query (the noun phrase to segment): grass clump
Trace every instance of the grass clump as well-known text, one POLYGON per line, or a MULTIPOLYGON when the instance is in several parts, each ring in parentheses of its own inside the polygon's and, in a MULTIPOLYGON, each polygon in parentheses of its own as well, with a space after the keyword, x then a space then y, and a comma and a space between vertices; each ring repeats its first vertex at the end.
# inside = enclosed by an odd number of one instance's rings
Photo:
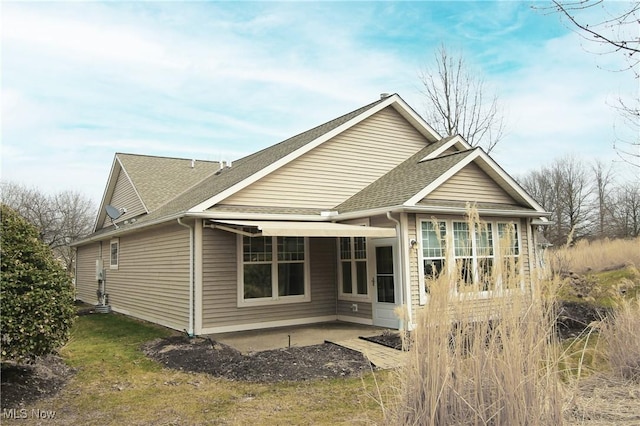
POLYGON ((611 370, 620 377, 640 383, 640 298, 636 298, 632 300, 622 300, 614 310, 612 314, 603 320, 600 329, 600 337, 605 342, 607 356, 611 370))
POLYGON ((556 359, 559 348, 553 337, 551 313, 546 306, 521 295, 504 296, 490 305, 482 316, 469 317, 468 313, 474 302, 470 300, 452 300, 446 286, 436 286, 426 309, 421 313, 419 322, 414 330, 409 362, 399 374, 400 387, 397 405, 390 408, 387 419, 393 424, 458 425, 496 424, 501 425, 524 424, 560 424, 562 412, 562 397, 556 359), (463 318, 452 323, 452 318, 463 318))
POLYGON ((584 239, 578 241, 573 244, 567 244, 561 247, 550 249, 547 257, 551 271, 559 275, 571 272, 581 274, 623 269, 628 266, 640 267, 640 236, 633 239, 603 239, 591 241, 584 239))

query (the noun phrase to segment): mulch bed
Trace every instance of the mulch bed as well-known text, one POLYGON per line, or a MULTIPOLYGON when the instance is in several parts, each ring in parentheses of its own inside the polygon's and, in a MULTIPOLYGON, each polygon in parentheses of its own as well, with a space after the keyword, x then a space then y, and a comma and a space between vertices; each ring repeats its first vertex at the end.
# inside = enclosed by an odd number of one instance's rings
POLYGON ((609 314, 610 310, 605 308, 595 307, 587 303, 570 302, 566 301, 561 303, 558 308, 556 324, 557 333, 561 339, 575 338, 584 332, 592 322, 601 320, 609 314))
POLYGON ((408 347, 403 348, 403 340, 400 333, 385 333, 376 336, 360 337, 361 339, 382 345, 393 349, 400 350, 409 350, 410 342, 409 338, 405 344, 408 347))
POLYGON ((318 379, 348 377, 358 377, 365 372, 371 371, 372 367, 368 360, 359 352, 328 343, 318 345, 263 351, 245 355, 226 345, 207 339, 198 338, 190 339, 185 336, 174 336, 163 339, 157 339, 144 345, 142 349, 146 355, 172 369, 205 373, 231 380, 258 382, 304 381, 318 379))
POLYGON ((66 365, 60 357, 52 355, 35 359, 31 364, 3 363, 1 369, 1 407, 11 409, 26 405, 45 397, 49 397, 55 395, 75 373, 73 369, 66 365))

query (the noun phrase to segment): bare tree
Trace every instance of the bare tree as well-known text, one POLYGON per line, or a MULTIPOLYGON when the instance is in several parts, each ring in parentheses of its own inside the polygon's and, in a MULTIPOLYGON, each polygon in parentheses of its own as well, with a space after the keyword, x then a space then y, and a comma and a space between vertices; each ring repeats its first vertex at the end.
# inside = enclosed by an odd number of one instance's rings
POLYGON ((614 144, 614 148, 622 160, 632 165, 640 167, 640 96, 629 102, 619 99, 614 107, 618 110, 624 128, 630 131, 626 137, 624 131, 620 132, 616 129, 616 135, 614 144))
MULTIPOLYGON (((543 7, 539 9, 559 13, 568 26, 588 42, 590 46, 602 48, 602 50, 590 50, 596 54, 614 54, 623 55, 627 65, 623 68, 614 71, 632 71, 636 79, 640 79, 640 32, 638 28, 640 21, 640 2, 605 2, 601 0, 552 0, 553 5, 549 7, 543 7), (599 9, 599 14, 585 12, 592 12, 599 9)), ((620 136, 617 128, 614 148, 622 160, 640 168, 640 97, 637 90, 626 100, 620 97, 614 106, 619 112, 624 125, 630 128, 632 137, 620 136)))
POLYGON ((426 98, 426 119, 439 133, 449 136, 460 134, 473 146, 480 146, 487 152, 491 152, 504 136, 504 120, 497 95, 488 95, 483 79, 469 69, 462 55, 450 55, 445 46, 443 44, 434 55, 435 64, 421 71, 419 77, 422 84, 422 92, 426 98))
POLYGON ((3 182, 1 186, 2 192, 2 203, 8 205, 38 228, 41 240, 51 247, 59 260, 63 262, 68 272, 72 272, 75 259, 75 251, 69 246, 71 242, 91 232, 95 213, 95 206, 89 198, 76 191, 64 191, 51 195, 46 194, 35 188, 30 188, 23 185, 11 182, 3 182))
POLYGON ((623 238, 640 236, 640 182, 628 182, 616 188, 613 192, 610 207, 613 225, 614 225, 614 236, 623 238))
POLYGON ((638 66, 640 62, 640 34, 638 30, 638 22, 640 22, 640 2, 606 3, 602 0, 577 0, 565 1, 553 0, 552 9, 561 14, 575 31, 583 38, 591 43, 604 47, 604 52, 595 53, 618 53, 624 55, 628 63, 628 67, 638 76, 638 66), (589 20, 589 15, 579 13, 596 8, 600 8, 602 13, 596 21, 589 20))
POLYGON ((545 230, 545 236, 552 244, 559 245, 566 243, 570 234, 576 239, 588 236, 591 228, 592 218, 589 207, 592 193, 589 183, 591 179, 583 163, 570 156, 555 160, 550 166, 532 172, 520 179, 521 184, 547 211, 551 212, 553 225, 545 230))
POLYGON ((613 171, 610 163, 607 167, 601 160, 596 160, 592 165, 592 169, 594 180, 594 193, 596 198, 598 222, 598 235, 603 237, 606 233, 605 227, 609 214, 609 210, 610 202, 609 198, 610 188, 613 182, 613 171))

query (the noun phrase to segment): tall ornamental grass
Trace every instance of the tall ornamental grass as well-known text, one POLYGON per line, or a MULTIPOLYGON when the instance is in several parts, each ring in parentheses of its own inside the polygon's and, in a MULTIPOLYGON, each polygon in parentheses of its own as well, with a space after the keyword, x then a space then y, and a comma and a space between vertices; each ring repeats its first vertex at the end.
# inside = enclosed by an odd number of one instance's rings
POLYGON ((618 305, 610 315, 601 322, 600 329, 600 338, 604 340, 606 353, 612 372, 624 379, 640 383, 640 298, 636 298, 632 300, 621 300, 618 305))
MULTIPOLYGON (((556 281, 531 284, 522 276, 520 263, 505 251, 494 256, 494 266, 479 274, 476 286, 472 291, 463 291, 469 287, 468 279, 464 281, 464 265, 448 257, 446 264, 453 265, 438 276, 428 277, 428 301, 419 313, 415 330, 411 331, 409 358, 404 368, 398 371, 396 397, 393 404, 385 408, 386 419, 389 424, 416 425, 556 425, 562 423, 562 392, 557 360, 560 349, 554 330, 554 298, 556 281)), ((484 226, 475 212, 469 211, 469 229, 480 229, 484 226)), ((510 247, 507 242, 500 247, 510 247)))

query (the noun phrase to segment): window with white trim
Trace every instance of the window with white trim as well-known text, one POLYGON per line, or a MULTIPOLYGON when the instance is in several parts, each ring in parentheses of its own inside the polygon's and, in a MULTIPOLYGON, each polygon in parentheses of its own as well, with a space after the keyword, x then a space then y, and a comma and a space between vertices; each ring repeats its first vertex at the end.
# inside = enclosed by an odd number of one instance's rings
POLYGON ((430 280, 436 279, 445 268, 446 254, 446 221, 425 221, 421 222, 421 228, 423 269, 426 282, 426 290, 429 291, 428 284, 430 280))
POLYGON ((429 220, 420 220, 422 268, 426 293, 429 293, 429 283, 445 270, 459 277, 454 291, 461 292, 485 292, 499 288, 517 287, 521 281, 519 259, 519 239, 517 222, 483 222, 470 229, 470 225, 467 221, 438 220, 433 218, 429 220), (454 264, 446 265, 447 256, 454 259, 454 264), (451 243, 451 247, 447 247, 447 243, 451 243))
POLYGON ((118 269, 119 265, 119 240, 117 237, 116 239, 112 239, 110 242, 110 269, 118 269))
POLYGON ((339 237, 339 251, 340 255, 339 264, 339 286, 341 296, 346 298, 353 297, 368 297, 367 272, 367 246, 365 237, 339 237))
POLYGON ((293 302, 309 300, 307 252, 307 240, 303 237, 256 237, 242 236, 242 252, 240 282, 241 300, 247 302, 260 301, 264 302, 289 301, 293 302))
POLYGON ((501 284, 505 287, 510 288, 518 285, 520 281, 520 265, 519 260, 520 254, 518 228, 516 223, 508 223, 498 222, 497 226, 498 242, 500 249, 498 252, 501 260, 498 264, 500 268, 505 268, 498 274, 502 279, 501 284))

